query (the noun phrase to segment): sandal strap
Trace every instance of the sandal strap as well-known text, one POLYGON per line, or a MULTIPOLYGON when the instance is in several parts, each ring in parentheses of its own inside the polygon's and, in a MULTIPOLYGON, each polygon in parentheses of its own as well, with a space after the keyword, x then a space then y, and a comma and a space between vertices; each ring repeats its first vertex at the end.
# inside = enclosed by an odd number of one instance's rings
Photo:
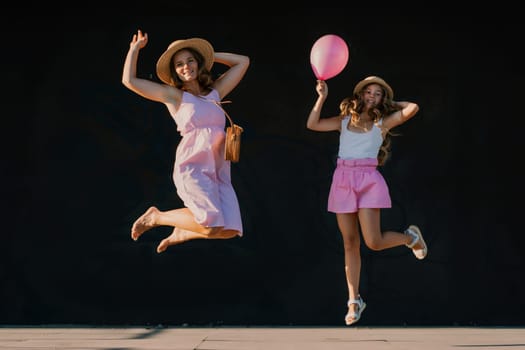
POLYGON ((352 299, 348 300, 348 307, 350 308, 351 305, 354 304, 358 305, 357 310, 353 311, 349 310, 345 317, 345 321, 347 325, 351 325, 359 321, 360 318, 363 311, 366 307, 366 304, 363 299, 359 296, 359 298, 357 299, 352 299))
POLYGON ((408 228, 404 233, 410 236, 414 238, 413 239, 411 242, 411 243, 405 245, 409 248, 413 248, 420 240, 420 236, 415 232, 412 229, 408 228))
POLYGON ((347 305, 348 307, 352 305, 352 304, 356 304, 361 308, 363 304, 363 300, 361 297, 357 299, 349 299, 347 303, 347 305))
POLYGON ((412 241, 412 242, 406 245, 408 248, 412 248, 418 243, 420 239, 419 236, 416 236, 412 241))

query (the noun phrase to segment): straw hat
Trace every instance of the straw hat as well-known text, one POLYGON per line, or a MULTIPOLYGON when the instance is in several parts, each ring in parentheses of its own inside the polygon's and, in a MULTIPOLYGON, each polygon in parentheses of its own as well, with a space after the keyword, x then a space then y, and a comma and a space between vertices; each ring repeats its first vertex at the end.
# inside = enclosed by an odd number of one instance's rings
POLYGON ((381 85, 386 91, 388 99, 392 100, 393 98, 394 93, 392 88, 381 78, 376 76, 369 76, 357 83, 354 89, 354 94, 357 94, 366 86, 373 83, 381 85))
POLYGON ((183 39, 177 40, 171 43, 166 50, 160 57, 157 62, 156 68, 158 77, 164 82, 168 84, 172 84, 172 80, 170 71, 170 67, 173 55, 178 51, 185 48, 192 48, 201 54, 204 59, 204 65, 206 69, 211 70, 214 62, 214 50, 212 45, 207 40, 200 38, 190 38, 188 39, 183 39))

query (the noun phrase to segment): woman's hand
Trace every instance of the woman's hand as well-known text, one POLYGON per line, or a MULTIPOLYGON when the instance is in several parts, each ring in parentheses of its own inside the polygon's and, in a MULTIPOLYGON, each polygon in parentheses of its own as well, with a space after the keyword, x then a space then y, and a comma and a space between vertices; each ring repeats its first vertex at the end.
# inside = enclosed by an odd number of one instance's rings
POLYGON ((324 98, 328 95, 328 86, 324 80, 317 80, 316 90, 319 95, 320 96, 324 98))
POLYGON ((148 41, 148 37, 147 33, 142 33, 142 31, 138 30, 137 34, 134 34, 131 42, 130 43, 130 48, 136 48, 141 49, 145 47, 148 41))

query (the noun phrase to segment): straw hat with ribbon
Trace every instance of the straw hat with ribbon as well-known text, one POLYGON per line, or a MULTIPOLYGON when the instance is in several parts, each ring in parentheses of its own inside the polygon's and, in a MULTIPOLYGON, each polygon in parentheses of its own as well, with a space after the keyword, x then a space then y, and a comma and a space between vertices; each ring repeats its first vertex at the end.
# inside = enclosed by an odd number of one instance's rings
POLYGON ((178 51, 182 49, 189 48, 193 49, 201 54, 204 60, 204 67, 210 71, 214 62, 214 48, 207 40, 200 38, 190 38, 188 39, 183 39, 177 40, 171 43, 166 50, 160 57, 157 62, 156 68, 159 79, 168 84, 173 84, 171 74, 170 66, 172 63, 172 56, 178 51))
POLYGON ((357 83, 354 89, 354 94, 357 94, 366 86, 373 83, 381 85, 385 90, 388 98, 392 101, 394 93, 390 85, 385 82, 382 78, 375 76, 369 76, 357 83))

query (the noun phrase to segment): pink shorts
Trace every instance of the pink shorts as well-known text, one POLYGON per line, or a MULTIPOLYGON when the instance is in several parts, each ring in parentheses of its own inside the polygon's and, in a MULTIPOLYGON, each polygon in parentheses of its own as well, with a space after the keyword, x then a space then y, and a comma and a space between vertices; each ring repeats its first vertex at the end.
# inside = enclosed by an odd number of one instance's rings
POLYGON ((383 176, 377 169, 377 159, 373 158, 346 160, 338 159, 336 168, 334 172, 328 199, 328 211, 336 213, 352 213, 357 212, 359 208, 391 208, 391 200, 388 187, 383 176))

